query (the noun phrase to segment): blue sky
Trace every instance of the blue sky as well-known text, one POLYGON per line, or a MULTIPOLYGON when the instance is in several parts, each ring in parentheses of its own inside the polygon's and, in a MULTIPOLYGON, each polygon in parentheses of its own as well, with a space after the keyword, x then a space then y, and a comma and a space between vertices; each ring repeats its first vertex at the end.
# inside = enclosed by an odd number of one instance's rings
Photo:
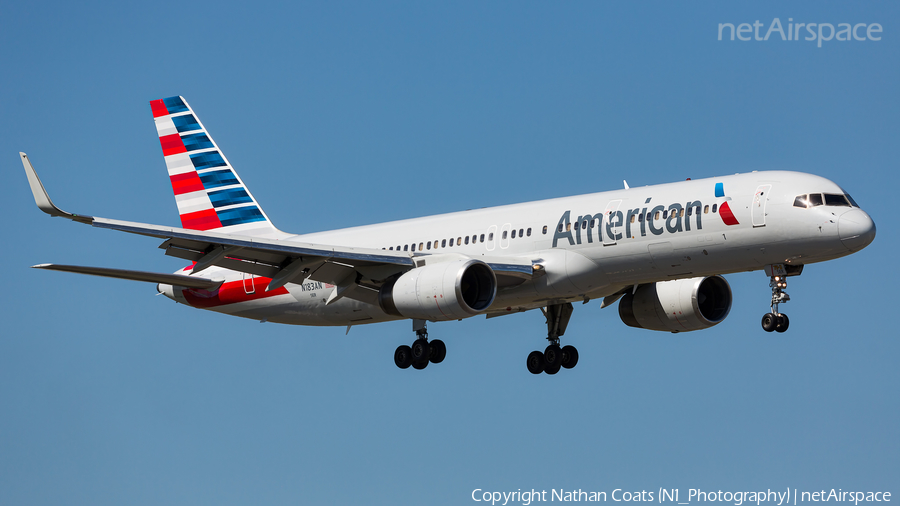
POLYGON ((0 504, 467 504, 473 490, 564 489, 655 491, 660 487, 734 490, 785 489, 897 490, 900 468, 898 343, 895 331, 898 237, 895 217, 900 119, 900 12, 895 2, 575 2, 189 3, 7 3, 0 18, 0 153, 7 186, 2 204, 6 290, 0 291, 0 504), (172 272, 184 262, 163 255, 156 241, 49 218, 35 208, 16 152, 27 151, 58 206, 71 212, 175 226, 179 222, 147 101, 174 95, 185 96, 273 221, 284 230, 298 233, 617 188, 758 170, 787 169, 816 173, 840 183, 873 217, 879 230, 875 242, 857 255, 809 267, 789 284, 791 328, 785 335, 764 334, 758 321, 768 307, 767 278, 760 272, 728 275, 735 299, 729 319, 713 329, 676 335, 626 328, 613 308, 578 305, 564 340, 580 348, 579 367, 554 377, 529 375, 525 356, 543 345, 546 330, 540 313, 430 325, 430 335, 448 343, 447 360, 422 372, 395 368, 392 350, 413 340, 407 321, 344 329, 267 325, 177 306, 146 284, 32 270, 33 263, 54 262, 172 272), (806 23, 880 23, 881 41, 717 41, 718 23, 769 23, 775 18, 806 23))

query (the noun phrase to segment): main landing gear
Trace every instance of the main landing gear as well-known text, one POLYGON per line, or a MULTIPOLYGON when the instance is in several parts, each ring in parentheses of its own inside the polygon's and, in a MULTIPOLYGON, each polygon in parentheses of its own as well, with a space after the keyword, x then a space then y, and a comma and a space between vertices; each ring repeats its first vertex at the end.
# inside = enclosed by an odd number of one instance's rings
POLYGON ((446 348, 443 341, 436 339, 429 342, 428 340, 425 320, 417 320, 413 319, 413 328, 417 337, 412 346, 402 345, 395 350, 394 357, 395 364, 402 369, 406 369, 411 366, 415 369, 423 369, 430 363, 439 363, 443 361, 446 355, 446 348))
POLYGON ((573 307, 571 303, 548 305, 547 308, 542 310, 547 320, 549 346, 543 351, 534 351, 529 354, 527 360, 527 369, 535 375, 544 372, 551 375, 556 374, 562 368, 571 369, 578 363, 578 351, 574 346, 568 345, 560 347, 558 338, 563 335, 573 311, 573 307))
POLYGON ((789 319, 787 315, 779 312, 779 304, 789 302, 790 296, 782 290, 787 288, 786 276, 782 274, 772 273, 769 285, 772 289, 771 312, 765 314, 762 318, 761 324, 763 329, 767 332, 784 332, 788 329, 789 323, 789 319))

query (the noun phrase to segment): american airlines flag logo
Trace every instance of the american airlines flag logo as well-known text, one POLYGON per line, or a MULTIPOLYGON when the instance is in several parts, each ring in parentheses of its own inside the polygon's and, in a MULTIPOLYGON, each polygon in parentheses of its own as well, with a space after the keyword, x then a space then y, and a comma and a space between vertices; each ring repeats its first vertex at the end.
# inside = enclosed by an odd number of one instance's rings
POLYGON ((256 203, 194 114, 181 97, 170 97, 159 100, 152 100, 150 104, 159 135, 160 144, 164 155, 183 228, 197 230, 207 230, 267 220, 256 203))
MULTIPOLYGON (((726 225, 739 225, 738 221, 735 217, 727 201, 721 203, 718 214, 719 214, 726 225)), ((725 198, 724 186, 725 185, 721 182, 715 184, 715 198, 725 198)))

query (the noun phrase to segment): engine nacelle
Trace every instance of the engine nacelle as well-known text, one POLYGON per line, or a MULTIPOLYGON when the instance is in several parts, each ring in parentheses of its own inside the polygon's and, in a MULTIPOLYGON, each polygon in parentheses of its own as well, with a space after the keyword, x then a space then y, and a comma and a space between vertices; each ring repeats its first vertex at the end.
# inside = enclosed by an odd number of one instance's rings
POLYGON ((723 321, 729 314, 732 302, 732 293, 726 280, 720 276, 710 276, 659 282, 641 286, 633 295, 630 291, 620 300, 619 309, 620 318, 628 326, 652 330, 678 332, 698 330, 711 327, 723 321))
POLYGON ((477 315, 487 310, 494 300, 497 289, 496 277, 492 269, 485 263, 474 259, 463 259, 428 265, 410 270, 392 282, 384 283, 378 294, 379 305, 385 313, 396 316, 434 321, 462 319, 477 315))

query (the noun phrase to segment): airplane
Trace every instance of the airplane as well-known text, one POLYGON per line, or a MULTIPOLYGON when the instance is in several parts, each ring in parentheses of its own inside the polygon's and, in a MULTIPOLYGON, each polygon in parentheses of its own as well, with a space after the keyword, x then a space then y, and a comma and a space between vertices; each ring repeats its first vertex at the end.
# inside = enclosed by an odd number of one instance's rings
POLYGON ((770 309, 760 321, 765 332, 785 332, 790 320, 778 307, 788 301, 787 278, 801 274, 805 265, 843 257, 863 249, 875 239, 876 227, 870 216, 836 183, 816 175, 787 171, 764 171, 632 188, 624 181, 624 189, 297 235, 276 228, 183 97, 177 96, 149 102, 181 220, 182 228, 132 222, 68 213, 54 205, 25 152, 20 155, 36 204, 44 213, 97 227, 162 239, 164 254, 192 262, 174 274, 42 263, 37 268, 157 283, 157 291, 180 304, 264 322, 319 326, 351 326, 398 320, 412 320, 415 342, 397 347, 393 356, 397 367, 420 369, 444 361, 447 346, 439 339, 428 340, 427 322, 459 320, 481 315, 491 318, 539 309, 545 314, 549 345, 526 356, 527 371, 552 375, 578 364, 578 349, 561 343, 576 303, 600 299, 602 308, 618 303, 619 317, 627 326, 676 333, 710 328, 722 322, 730 312, 733 293, 723 274, 762 270, 769 277, 770 309))

